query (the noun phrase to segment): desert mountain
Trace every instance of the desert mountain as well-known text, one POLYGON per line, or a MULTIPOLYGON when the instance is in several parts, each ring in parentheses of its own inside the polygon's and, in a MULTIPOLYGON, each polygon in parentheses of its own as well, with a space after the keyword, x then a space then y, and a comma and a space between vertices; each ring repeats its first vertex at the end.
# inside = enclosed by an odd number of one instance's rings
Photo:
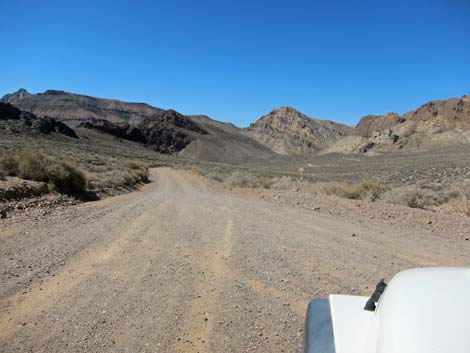
POLYGON ((350 135, 331 146, 327 151, 334 152, 364 152, 368 150, 389 150, 405 148, 424 147, 442 144, 451 144, 470 143, 470 96, 464 96, 460 98, 452 98, 445 100, 439 100, 431 101, 403 115, 395 113, 389 113, 385 115, 368 115, 362 118, 356 127, 351 131, 350 135))
POLYGON ((277 153, 285 155, 294 154, 302 154, 316 152, 332 144, 346 135, 351 131, 350 127, 345 125, 326 120, 313 119, 291 107, 281 107, 258 119, 258 120, 245 130, 246 134, 264 144, 277 153))
MULTIPOLYGON (((173 110, 165 110, 142 103, 132 103, 111 99, 98 98, 56 90, 48 90, 43 93, 32 94, 22 89, 4 96, 2 102, 19 108, 19 119, 3 119, 4 130, 65 132, 68 125, 79 132, 85 129, 98 131, 115 137, 140 143, 159 152, 177 154, 190 158, 208 161, 231 163, 253 162, 276 158, 280 155, 306 155, 319 152, 331 152, 352 153, 373 150, 382 151, 406 148, 425 147, 438 144, 449 144, 470 143, 470 96, 432 101, 406 114, 389 113, 385 115, 366 115, 354 128, 331 121, 314 119, 290 107, 281 107, 262 117, 245 129, 241 129, 229 123, 223 123, 202 115, 184 115, 173 110)), ((70 135, 74 130, 67 131, 70 135)))
POLYGON ((209 161, 232 163, 248 162, 276 158, 276 153, 257 141, 245 135, 242 130, 231 124, 222 123, 205 116, 189 116, 181 114, 173 110, 165 110, 142 103, 129 103, 116 100, 99 98, 55 90, 50 90, 37 94, 31 94, 22 89, 14 93, 5 95, 2 100, 16 106, 22 110, 29 111, 41 117, 50 116, 66 123, 73 127, 77 126, 77 133, 82 129, 91 129, 120 138, 141 143, 157 151, 164 153, 177 153, 186 157, 209 161))
POLYGON ((114 122, 140 123, 145 118, 159 113, 161 109, 153 107, 144 103, 130 103, 112 99, 99 98, 78 94, 55 90, 48 90, 42 93, 35 94, 31 94, 24 89, 21 89, 16 92, 5 95, 2 99, 3 102, 10 103, 22 110, 31 112, 39 117, 48 116, 71 123, 76 122, 89 121, 93 119, 102 119, 114 122))

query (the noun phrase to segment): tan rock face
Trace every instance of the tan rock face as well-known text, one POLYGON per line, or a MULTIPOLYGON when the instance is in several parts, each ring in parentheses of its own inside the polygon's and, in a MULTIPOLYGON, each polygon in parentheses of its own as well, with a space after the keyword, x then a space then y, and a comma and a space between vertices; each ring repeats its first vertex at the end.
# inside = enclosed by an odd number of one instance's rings
POLYGON ((351 127, 326 120, 313 119, 291 107, 280 107, 259 119, 246 130, 247 134, 269 147, 276 152, 282 154, 301 154, 320 150, 330 145, 350 133, 351 127))
POLYGON ((460 98, 451 98, 447 100, 441 100, 431 101, 401 116, 396 113, 389 113, 385 115, 368 115, 362 118, 356 127, 352 130, 351 135, 363 138, 361 148, 356 148, 357 144, 345 143, 351 141, 339 142, 329 149, 333 151, 358 152, 363 151, 365 146, 369 149, 387 150, 399 148, 417 147, 435 144, 457 144, 470 142, 470 96, 464 96, 460 98))
POLYGON ((390 129, 401 122, 402 120, 401 116, 396 113, 392 112, 382 116, 372 115, 368 115, 362 118, 356 127, 352 131, 351 135, 364 137, 368 138, 372 137, 373 133, 377 131, 382 131, 390 129))

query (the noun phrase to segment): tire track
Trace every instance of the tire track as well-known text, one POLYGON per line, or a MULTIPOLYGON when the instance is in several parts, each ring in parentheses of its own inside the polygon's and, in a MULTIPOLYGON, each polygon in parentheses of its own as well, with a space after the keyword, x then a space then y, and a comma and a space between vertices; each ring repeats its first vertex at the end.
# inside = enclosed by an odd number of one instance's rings
MULTIPOLYGON (((204 275, 198 283, 195 290, 196 297, 192 302, 186 320, 184 331, 185 339, 178 345, 177 350, 184 352, 197 352, 199 353, 212 352, 210 348, 211 340, 211 334, 213 330, 217 313, 213 311, 217 306, 217 302, 224 283, 229 277, 229 269, 226 263, 230 257, 232 252, 233 222, 230 215, 226 222, 223 238, 220 246, 215 250, 211 247, 205 247, 201 257, 200 268, 204 275)), ((223 211, 227 212, 230 210, 226 209, 223 211)))

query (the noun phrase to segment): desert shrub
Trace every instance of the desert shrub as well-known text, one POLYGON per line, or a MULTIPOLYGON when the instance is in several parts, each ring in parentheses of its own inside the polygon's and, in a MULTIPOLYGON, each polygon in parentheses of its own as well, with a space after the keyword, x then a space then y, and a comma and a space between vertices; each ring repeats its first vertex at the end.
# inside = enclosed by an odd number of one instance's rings
POLYGON ((238 171, 236 171, 226 178, 224 182, 225 185, 230 188, 254 188, 257 186, 256 179, 253 175, 247 174, 242 173, 238 171))
POLYGON ((134 161, 128 161, 124 163, 125 168, 132 170, 136 170, 144 168, 144 164, 134 161))
POLYGON ((112 176, 108 180, 104 181, 103 186, 110 188, 115 188, 130 187, 140 183, 148 182, 148 178, 149 174, 147 169, 124 169, 122 170, 116 170, 112 172, 112 176))
POLYGON ((4 157, 0 162, 0 167, 3 172, 10 176, 16 176, 23 179, 49 183, 53 184, 59 192, 71 194, 76 194, 86 191, 87 181, 85 176, 78 166, 66 161, 53 159, 40 153, 22 153, 17 155, 9 157, 4 157))
POLYGON ((351 199, 368 199, 374 201, 378 199, 382 194, 391 189, 391 186, 367 181, 360 184, 348 187, 345 191, 345 197, 351 199))
POLYGON ((298 182, 291 177, 287 176, 283 176, 281 177, 277 177, 273 179, 271 179, 273 182, 271 186, 271 187, 275 189, 286 190, 291 189, 297 187, 298 182))
POLYGON ((270 189, 273 185, 274 181, 271 179, 263 178, 259 178, 256 183, 258 187, 265 189, 270 189))
POLYGON ((18 160, 18 174, 17 176, 23 179, 44 182, 49 182, 48 172, 47 170, 53 162, 42 154, 24 153, 16 156, 18 160))
POLYGON ((470 180, 464 180, 464 181, 451 184, 446 188, 452 191, 452 196, 456 196, 443 206, 443 208, 451 212, 466 216, 466 217, 470 217, 470 180))
POLYGON ((461 193, 460 191, 449 185, 438 184, 434 183, 435 184, 420 184, 398 187, 383 194, 381 198, 388 203, 404 205, 414 208, 428 209, 445 204, 453 200, 458 198, 461 193))
POLYGON ((209 172, 202 175, 207 178, 208 178, 217 182, 222 183, 224 180, 224 176, 218 173, 214 172, 209 172))
POLYGON ((8 176, 14 176, 18 175, 19 169, 18 159, 14 156, 5 156, 0 158, 0 171, 3 175, 8 176))
POLYGON ((117 171, 111 178, 107 184, 108 187, 117 188, 124 187, 128 187, 134 185, 136 182, 135 174, 134 176, 129 170, 123 170, 121 171, 117 171))
POLYGON ((92 191, 96 190, 98 185, 99 185, 102 178, 99 178, 97 174, 96 173, 87 171, 85 174, 85 177, 87 181, 87 189, 91 191, 92 191))
POLYGON ((445 205, 444 204, 444 209, 449 212, 459 214, 468 217, 470 217, 470 197, 466 195, 461 195, 460 197, 454 200, 445 205))
POLYGON ((350 186, 348 184, 340 182, 317 182, 313 184, 311 188, 314 193, 317 194, 335 195, 341 197, 346 197, 346 192, 350 186))
POLYGON ((58 191, 68 194, 78 194, 86 191, 87 184, 87 180, 84 173, 80 169, 79 167, 69 162, 65 161, 59 161, 49 164, 46 170, 48 177, 49 181, 54 184, 58 191))
POLYGON ((132 170, 138 181, 139 182, 145 183, 149 181, 149 173, 148 169, 144 168, 140 168, 142 169, 138 169, 132 170))
POLYGON ((149 172, 147 167, 145 164, 136 162, 134 161, 128 161, 124 166, 128 169, 129 173, 133 174, 134 183, 143 182, 148 182, 149 180, 149 172))

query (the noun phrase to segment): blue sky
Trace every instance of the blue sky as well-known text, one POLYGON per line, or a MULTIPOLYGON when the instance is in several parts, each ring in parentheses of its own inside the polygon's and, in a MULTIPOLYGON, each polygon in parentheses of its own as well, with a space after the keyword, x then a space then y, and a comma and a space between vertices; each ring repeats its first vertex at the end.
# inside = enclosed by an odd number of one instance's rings
POLYGON ((0 95, 23 87, 34 93, 50 89, 59 89, 96 96, 146 102, 162 108, 173 108, 186 114, 206 114, 214 118, 244 126, 276 107, 283 105, 293 106, 311 116, 353 124, 366 114, 381 114, 389 111, 406 112, 430 100, 470 94, 470 0, 409 1, 222 1, 46 1, 0 0, 0 32, 2 36, 0 95))

